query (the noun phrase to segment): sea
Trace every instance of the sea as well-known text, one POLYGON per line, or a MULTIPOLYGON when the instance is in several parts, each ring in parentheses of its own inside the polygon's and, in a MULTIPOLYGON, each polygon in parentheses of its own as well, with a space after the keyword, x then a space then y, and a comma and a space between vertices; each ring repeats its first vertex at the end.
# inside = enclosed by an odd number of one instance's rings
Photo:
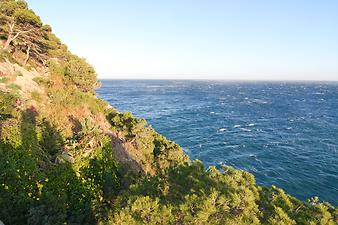
POLYGON ((217 166, 226 165, 251 172, 255 177, 257 183, 264 186, 275 185, 282 188, 288 193, 304 201, 314 196, 318 196, 321 201, 327 201, 333 205, 338 206, 338 83, 328 82, 226 81, 166 80, 101 80, 102 86, 97 92, 98 97, 103 98, 120 111, 131 111, 134 116, 146 119, 148 123, 160 133, 179 144, 191 159, 197 159, 202 161, 206 167, 213 165, 217 166))

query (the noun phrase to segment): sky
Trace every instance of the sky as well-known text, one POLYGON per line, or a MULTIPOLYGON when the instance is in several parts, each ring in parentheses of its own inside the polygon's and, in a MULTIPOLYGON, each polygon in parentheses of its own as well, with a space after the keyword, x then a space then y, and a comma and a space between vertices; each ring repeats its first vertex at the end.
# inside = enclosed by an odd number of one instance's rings
POLYGON ((72 52, 87 59, 96 69, 100 78, 123 79, 191 79, 252 80, 338 80, 338 0, 330 0, 228 0, 118 0, 64 0, 52 1, 28 0, 30 7, 41 17, 44 22, 51 25, 55 34, 66 44, 72 52))

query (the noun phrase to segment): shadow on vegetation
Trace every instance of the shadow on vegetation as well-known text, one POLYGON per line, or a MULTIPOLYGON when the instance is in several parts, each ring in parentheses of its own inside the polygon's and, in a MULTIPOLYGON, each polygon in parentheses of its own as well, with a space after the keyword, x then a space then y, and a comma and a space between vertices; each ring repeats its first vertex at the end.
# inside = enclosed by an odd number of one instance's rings
MULTIPOLYGON (((219 186, 219 182, 218 182, 213 179, 205 172, 205 168, 201 162, 197 161, 192 163, 191 165, 180 165, 173 168, 169 168, 169 170, 157 175, 150 178, 145 181, 142 181, 142 185, 137 186, 137 188, 132 190, 132 194, 138 194, 142 193, 143 195, 152 197, 153 198, 160 197, 160 200, 164 203, 173 203, 178 206, 186 201, 185 196, 195 194, 198 196, 206 196, 210 195, 212 190, 207 187, 215 187, 219 186)), ((225 186, 222 188, 226 188, 225 186)))
POLYGON ((33 106, 21 113, 21 120, 11 118, 13 116, 1 117, 1 125, 2 129, 0 145, 0 217, 4 224, 63 224, 66 222, 74 224, 97 224, 92 211, 92 196, 90 190, 84 186, 70 163, 55 164, 55 155, 60 154, 63 144, 62 136, 56 128, 45 119, 38 123, 38 114, 33 106))
POLYGON ((82 125, 80 121, 76 118, 74 116, 70 115, 69 117, 68 115, 68 120, 73 124, 72 128, 72 132, 75 133, 77 133, 81 131, 82 129, 82 125))

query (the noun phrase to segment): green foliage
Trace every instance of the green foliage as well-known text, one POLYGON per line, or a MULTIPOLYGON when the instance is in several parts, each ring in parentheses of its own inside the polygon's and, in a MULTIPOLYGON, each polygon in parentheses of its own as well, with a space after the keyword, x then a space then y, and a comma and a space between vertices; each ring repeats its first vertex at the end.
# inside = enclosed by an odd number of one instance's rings
POLYGON ((76 125, 73 129, 74 134, 73 134, 72 138, 71 138, 67 140, 68 148, 69 153, 70 153, 75 156, 78 155, 86 156, 86 157, 90 155, 93 148, 102 147, 103 145, 103 141, 105 140, 105 136, 98 126, 92 123, 90 120, 86 119, 80 121, 73 118, 72 120, 76 125))
POLYGON ((260 208, 263 215, 264 220, 263 221, 269 224, 335 224, 338 215, 336 210, 330 205, 326 203, 320 203, 318 199, 315 204, 306 204, 300 201, 293 197, 286 194, 282 189, 273 186, 270 188, 263 187, 260 191, 260 208))
POLYGON ((8 83, 9 79, 8 77, 0 77, 0 83, 8 83))
MULTIPOLYGON (((43 25, 40 19, 32 10, 28 9, 27 4, 23 1, 6 0, 0 2, 0 37, 6 40, 6 44, 4 46, 4 50, 8 50, 8 44, 18 52, 21 52, 25 55, 29 52, 28 58, 34 66, 34 63, 46 65, 49 67, 51 73, 60 76, 65 84, 69 86, 74 86, 83 92, 92 92, 97 85, 96 73, 93 67, 87 63, 85 59, 80 58, 70 53, 65 45, 52 33, 52 28, 48 25, 43 25), (20 34, 17 36, 14 34, 20 34)), ((1 53, 0 55, 0 59, 5 58, 5 54, 1 53)), ((24 65, 27 61, 25 59, 24 65)))
POLYGON ((15 71, 14 77, 15 76, 23 76, 22 72, 20 71, 15 71))
MULTIPOLYGON (((8 55, 7 52, 0 48, 0 62, 6 61, 5 60, 8 55)), ((1 34, 0 36, 0 41, 1 39, 1 34)))
POLYGON ((136 119, 130 112, 120 113, 112 109, 107 114, 107 120, 111 123, 113 131, 114 131, 118 134, 119 138, 123 139, 131 144, 129 151, 131 155, 133 155, 136 160, 142 168, 145 173, 154 174, 165 170, 172 167, 186 163, 188 161, 188 157, 184 154, 182 149, 175 143, 168 140, 150 127, 144 119, 136 119))
POLYGON ((8 118, 12 117, 15 112, 15 102, 17 98, 11 94, 0 91, 0 122, 5 119, 8 118))
MULTIPOLYGON (((62 163, 56 163, 56 156, 64 151, 65 142, 59 130, 46 119, 40 117, 34 108, 29 108, 20 115, 13 114, 11 118, 3 118, 1 129, 0 150, 0 217, 5 224, 63 224, 67 222, 74 224, 95 224, 95 217, 92 212, 92 207, 96 204, 104 205, 118 193, 120 185, 119 177, 117 172, 118 168, 112 154, 109 141, 101 136, 100 145, 85 148, 92 153, 86 156, 82 154, 76 157, 73 165, 66 162, 62 163)), ((14 109, 11 105, 15 103, 11 96, 1 95, 1 105, 4 112, 10 113, 14 109)), ((83 135, 89 135, 93 130, 89 128, 84 128, 83 135)))
POLYGON ((22 10, 27 9, 27 3, 25 1, 19 0, 21 1, 7 0, 2 0, 0 4, 0 12, 8 16, 12 16, 17 10, 22 10))
MULTIPOLYGON (((48 95, 53 104, 59 106, 70 109, 87 107, 91 112, 91 113, 96 114, 103 113, 105 109, 106 105, 103 101, 96 99, 95 95, 89 92, 83 92, 73 88, 57 89, 52 88, 48 90, 48 95)), ((46 81, 46 85, 49 86, 50 82, 46 81)))
POLYGON ((51 33, 51 29, 45 25, 42 29, 44 29, 47 34, 45 44, 47 47, 47 54, 52 58, 65 59, 67 53, 67 46, 61 43, 60 39, 55 35, 56 34, 51 33))
POLYGON ((160 174, 150 179, 147 178, 138 180, 137 184, 133 185, 130 191, 126 192, 120 204, 127 205, 124 209, 118 211, 111 216, 112 223, 130 221, 134 224, 240 224, 260 224, 260 215, 256 201, 258 198, 258 191, 253 178, 250 174, 227 167, 223 167, 223 173, 212 167, 206 172, 201 162, 196 161, 189 165, 174 168, 171 168, 167 174, 160 174))
POLYGON ((26 25, 29 24, 33 26, 42 26, 42 23, 40 19, 32 10, 24 9, 19 9, 14 12, 13 16, 18 23, 21 23, 26 25))
POLYGON ((66 82, 68 82, 75 85, 76 86, 81 90, 85 92, 91 92, 95 88, 97 84, 96 77, 96 73, 93 67, 86 62, 85 59, 82 59, 74 55, 72 55, 68 60, 66 66, 64 75, 66 79, 66 82))
POLYGON ((52 74, 56 75, 62 78, 65 84, 69 86, 73 85, 77 87, 81 92, 92 92, 97 85, 96 77, 96 73, 92 66, 89 65, 85 60, 78 57, 74 55, 68 54, 66 55, 68 58, 66 62, 54 59, 48 60, 47 64, 52 74))
MULTIPOLYGON (((14 58, 13 54, 9 53, 10 52, 3 50, 0 46, 0 62, 5 62, 7 60, 11 62, 12 63, 17 64, 21 64, 14 58)), ((0 40, 2 39, 1 32, 0 33, 0 40)))
POLYGON ((43 87, 47 87, 52 86, 52 85, 51 81, 47 78, 43 77, 34 77, 33 80, 35 82, 39 85, 43 87))
MULTIPOLYGON (((53 33, 51 27, 48 25, 43 25, 40 18, 31 10, 27 6, 26 2, 22 1, 8 0, 4 0, 0 2, 0 38, 5 40, 4 49, 7 52, 15 51, 16 53, 22 52, 25 56, 28 52, 28 58, 26 59, 20 59, 20 54, 18 54, 18 61, 22 64, 26 64, 28 59, 32 66, 36 64, 38 65, 45 64, 46 60, 53 57, 65 59, 64 55, 68 54, 67 49, 53 33)), ((3 54, 1 54, 0 59, 4 58, 3 54)))
POLYGON ((117 165, 113 157, 110 146, 110 142, 106 142, 104 146, 98 149, 95 153, 95 157, 83 159, 83 157, 81 161, 81 166, 79 169, 79 173, 83 175, 82 181, 82 185, 88 189, 96 199, 96 200, 101 202, 105 200, 109 200, 113 198, 118 192, 120 187, 120 183, 118 175, 116 172, 117 170, 117 165))
POLYGON ((53 158, 57 153, 61 152, 62 149, 64 145, 64 139, 61 134, 60 130, 49 122, 47 119, 43 119, 39 125, 40 129, 43 131, 39 139, 39 143, 42 149, 47 153, 53 158))
POLYGON ((133 116, 131 112, 119 113, 114 111, 108 114, 108 119, 113 127, 113 129, 119 132, 123 133, 124 137, 130 140, 136 137, 136 135, 140 134, 140 131, 144 129, 146 124, 147 124, 145 120, 143 119, 138 119, 134 117, 133 116))
POLYGON ((64 76, 65 72, 65 66, 63 62, 56 59, 49 59, 46 64, 47 64, 48 67, 50 72, 54 75, 56 75, 62 77, 64 76))
POLYGON ((108 223, 113 224, 124 224, 128 225, 137 224, 173 224, 174 220, 170 207, 164 206, 160 204, 158 198, 152 199, 148 196, 142 197, 142 196, 133 201, 132 200, 128 201, 127 207, 117 213, 108 223))
POLYGON ((35 91, 34 91, 32 92, 31 93, 31 98, 36 101, 39 102, 41 102, 42 98, 41 100, 41 96, 39 92, 35 91))
POLYGON ((186 154, 184 154, 182 149, 181 149, 179 145, 167 139, 163 136, 155 132, 154 131, 153 137, 154 135, 154 141, 153 139, 154 146, 153 153, 154 159, 154 163, 157 170, 158 171, 162 171, 185 163, 189 161, 189 160, 186 154))
POLYGON ((20 89, 22 88, 18 85, 14 83, 11 83, 6 86, 6 87, 14 91, 22 90, 20 89))
POLYGON ((188 165, 172 168, 166 173, 157 175, 151 178, 139 178, 134 185, 119 198, 118 205, 125 205, 122 210, 118 207, 115 211, 111 211, 109 217, 102 223, 111 224, 244 224, 332 224, 336 224, 337 220, 337 210, 331 206, 324 204, 320 204, 316 206, 307 205, 287 195, 280 189, 274 187, 270 188, 262 188, 256 185, 253 176, 246 172, 223 166, 221 171, 212 166, 206 171, 201 162, 196 161, 188 165), (268 200, 266 196, 270 196, 268 200))

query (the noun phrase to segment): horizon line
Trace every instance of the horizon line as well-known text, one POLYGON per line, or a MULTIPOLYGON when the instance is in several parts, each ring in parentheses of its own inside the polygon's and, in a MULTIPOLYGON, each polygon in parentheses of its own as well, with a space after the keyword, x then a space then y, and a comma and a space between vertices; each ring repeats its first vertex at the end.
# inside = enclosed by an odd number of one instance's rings
POLYGON ((250 79, 216 79, 210 78, 212 79, 202 78, 185 79, 169 78, 160 78, 156 79, 152 78, 98 78, 98 80, 116 80, 137 81, 141 81, 146 80, 151 81, 209 81, 238 82, 329 82, 338 83, 338 79, 336 80, 307 80, 297 79, 299 80, 287 79, 284 80, 280 79, 258 79, 254 80, 250 79))

